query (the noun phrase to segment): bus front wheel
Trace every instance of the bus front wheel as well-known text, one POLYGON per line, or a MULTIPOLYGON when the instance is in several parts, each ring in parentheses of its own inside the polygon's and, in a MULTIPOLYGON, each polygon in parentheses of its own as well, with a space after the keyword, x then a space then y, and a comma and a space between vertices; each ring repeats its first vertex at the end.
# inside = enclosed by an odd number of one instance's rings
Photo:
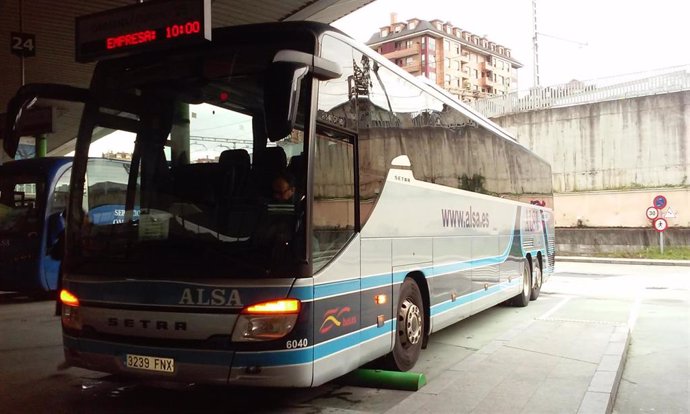
POLYGON ((400 290, 400 297, 396 315, 395 338, 395 342, 393 350, 387 357, 387 364, 390 369, 401 371, 408 371, 415 365, 418 359, 422 346, 424 334, 424 310, 421 292, 418 285, 413 279, 408 277, 404 281, 400 290))

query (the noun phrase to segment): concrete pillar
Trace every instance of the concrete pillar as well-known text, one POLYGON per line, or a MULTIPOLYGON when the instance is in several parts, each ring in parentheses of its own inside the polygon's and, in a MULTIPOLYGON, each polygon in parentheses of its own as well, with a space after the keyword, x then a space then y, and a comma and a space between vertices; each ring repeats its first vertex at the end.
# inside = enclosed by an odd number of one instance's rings
POLYGON ((174 111, 173 119, 173 123, 171 131, 171 160, 174 165, 182 165, 190 163, 190 128, 189 105, 184 103, 178 103, 174 111))

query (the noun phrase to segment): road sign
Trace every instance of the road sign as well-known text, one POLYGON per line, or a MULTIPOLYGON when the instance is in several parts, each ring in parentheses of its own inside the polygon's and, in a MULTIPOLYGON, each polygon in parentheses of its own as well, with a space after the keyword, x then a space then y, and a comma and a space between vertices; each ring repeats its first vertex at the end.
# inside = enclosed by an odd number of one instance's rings
POLYGON ((662 232, 666 230, 668 226, 667 221, 663 218, 658 218, 653 221, 653 225, 654 227, 658 232, 662 232))
POLYGON ((659 217, 660 213, 659 209, 653 206, 646 208, 646 216, 649 220, 653 220, 659 217))
POLYGON ((666 206, 667 202, 666 197, 662 195, 658 195, 654 198, 653 202, 653 206, 659 209, 662 209, 666 206))
POLYGON ((36 44, 35 35, 33 34, 17 32, 11 32, 10 41, 10 52, 15 55, 21 57, 31 57, 35 56, 36 52, 36 44))
POLYGON ((664 218, 677 218, 677 213, 669 207, 667 211, 664 215, 664 218))

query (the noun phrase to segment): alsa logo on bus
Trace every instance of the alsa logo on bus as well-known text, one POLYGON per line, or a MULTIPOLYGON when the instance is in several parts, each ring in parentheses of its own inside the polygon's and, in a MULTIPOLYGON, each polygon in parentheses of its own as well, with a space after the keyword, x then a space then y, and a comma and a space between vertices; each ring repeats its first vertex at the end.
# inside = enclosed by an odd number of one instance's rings
POLYGON ((542 231, 542 222, 540 217, 541 215, 539 210, 529 210, 525 212, 523 224, 524 231, 533 232, 542 231))
POLYGON ((324 334, 328 332, 335 327, 345 327, 355 325, 357 322, 357 317, 353 315, 354 316, 350 316, 346 315, 351 312, 351 308, 347 306, 340 308, 334 308, 329 310, 324 313, 324 321, 323 321, 319 331, 320 333, 324 334))
POLYGON ((460 228, 488 228, 490 224, 489 216, 489 212, 477 211, 473 210, 471 205, 468 210, 461 210, 441 209, 442 223, 443 227, 460 228))
POLYGON ((214 289, 196 288, 198 289, 184 288, 181 298, 178 304, 183 305, 200 305, 223 306, 234 306, 239 307, 243 306, 238 289, 224 289, 218 288, 214 289))

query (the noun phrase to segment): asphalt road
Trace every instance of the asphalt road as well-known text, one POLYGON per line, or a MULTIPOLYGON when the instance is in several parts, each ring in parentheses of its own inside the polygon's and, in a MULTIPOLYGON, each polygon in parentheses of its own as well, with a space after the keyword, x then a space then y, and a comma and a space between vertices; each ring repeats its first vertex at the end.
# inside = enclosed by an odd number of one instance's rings
MULTIPOLYGON (((414 370, 425 374, 430 385, 446 370, 474 353, 519 323, 546 315, 565 298, 575 298, 564 318, 629 324, 633 331, 627 360, 614 409, 618 413, 646 412, 690 413, 689 378, 690 367, 688 342, 690 337, 690 268, 674 267, 575 263, 562 262, 557 265, 557 272, 543 288, 540 298, 525 308, 497 306, 435 334, 414 370)), ((317 413, 382 413, 392 409, 412 393, 405 391, 365 388, 340 384, 337 380, 315 389, 277 389, 225 388, 194 385, 144 384, 75 368, 61 369, 62 353, 59 320, 52 315, 53 305, 50 301, 35 302, 0 294, 0 411, 4 413, 44 413, 263 412, 317 413)))

